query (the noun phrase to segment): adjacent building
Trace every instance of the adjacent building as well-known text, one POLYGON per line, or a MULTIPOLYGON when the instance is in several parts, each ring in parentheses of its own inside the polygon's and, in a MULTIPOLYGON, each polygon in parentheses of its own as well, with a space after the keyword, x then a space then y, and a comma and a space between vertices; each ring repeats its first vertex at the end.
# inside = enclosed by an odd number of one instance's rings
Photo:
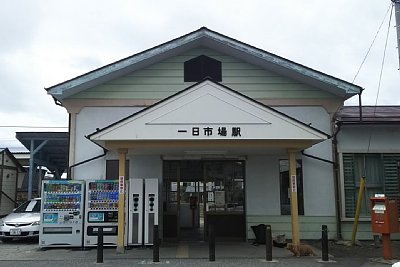
POLYGON ((18 180, 25 175, 26 172, 24 168, 19 162, 13 155, 8 148, 0 149, 0 212, 0 218, 6 215, 12 211, 16 207, 17 203, 16 201, 17 197, 18 180))

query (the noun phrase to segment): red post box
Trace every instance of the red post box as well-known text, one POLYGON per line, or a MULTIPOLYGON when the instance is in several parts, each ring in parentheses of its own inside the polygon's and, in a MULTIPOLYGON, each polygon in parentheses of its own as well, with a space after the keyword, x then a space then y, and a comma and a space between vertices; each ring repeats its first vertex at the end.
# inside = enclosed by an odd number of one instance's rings
POLYGON ((379 197, 375 196, 377 197, 370 198, 371 204, 371 222, 372 232, 382 234, 383 250, 383 256, 385 260, 391 260, 392 258, 391 246, 390 233, 400 232, 399 225, 399 221, 397 204, 395 200, 391 200, 383 196, 379 197))
POLYGON ((386 197, 374 197, 370 198, 371 204, 371 222, 372 232, 376 233, 387 234, 399 232, 399 221, 397 204, 395 200, 391 200, 386 197))

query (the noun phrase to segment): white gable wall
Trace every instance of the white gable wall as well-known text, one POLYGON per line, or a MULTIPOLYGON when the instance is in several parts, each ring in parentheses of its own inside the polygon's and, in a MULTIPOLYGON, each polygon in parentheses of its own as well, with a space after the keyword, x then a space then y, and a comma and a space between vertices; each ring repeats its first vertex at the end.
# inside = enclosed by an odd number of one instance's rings
MULTIPOLYGON (((142 107, 85 107, 76 115, 76 134, 75 157, 75 164, 102 154, 103 153, 103 149, 84 137, 91 133, 95 132, 97 128, 102 128, 136 112, 142 109, 142 107)), ((105 157, 74 167, 74 179, 80 180, 105 179, 105 157)), ((111 153, 108 157, 108 159, 118 158, 118 156, 111 153)))
MULTIPOLYGON (((334 165, 304 156, 302 157, 303 167, 303 181, 304 203, 305 215, 329 216, 335 216, 335 210, 334 179, 333 166, 334 165)), ((297 119, 316 128, 329 134, 331 134, 330 116, 326 110, 320 107, 280 107, 275 109, 277 109, 292 117, 297 119)), ((331 138, 314 146, 304 151, 307 154, 331 161, 332 161, 332 145, 331 138)))

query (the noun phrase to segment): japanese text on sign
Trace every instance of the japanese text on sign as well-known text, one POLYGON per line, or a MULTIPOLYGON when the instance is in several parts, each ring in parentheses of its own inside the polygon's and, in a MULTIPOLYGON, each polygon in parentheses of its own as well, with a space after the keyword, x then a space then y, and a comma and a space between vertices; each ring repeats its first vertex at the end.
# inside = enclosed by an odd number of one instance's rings
POLYGON ((297 182, 296 175, 291 175, 291 192, 297 192, 297 182))
MULTIPOLYGON (((230 127, 232 128, 224 127, 215 127, 215 128, 207 126, 207 127, 200 128, 202 127, 192 127, 191 131, 191 135, 194 136, 211 136, 216 135, 224 137, 229 137, 227 136, 236 137, 241 137, 241 128, 239 127, 230 127)), ((187 130, 182 129, 178 129, 178 133, 187 133, 187 130)))
POLYGON ((124 179, 125 181, 124 177, 125 176, 119 176, 119 194, 124 194, 124 179))

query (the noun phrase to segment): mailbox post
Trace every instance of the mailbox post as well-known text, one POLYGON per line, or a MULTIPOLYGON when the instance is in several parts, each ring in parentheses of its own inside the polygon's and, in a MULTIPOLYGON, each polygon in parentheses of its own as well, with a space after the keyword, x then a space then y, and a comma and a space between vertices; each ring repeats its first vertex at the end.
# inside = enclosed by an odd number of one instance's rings
POLYGON ((395 200, 391 200, 384 196, 370 198, 371 204, 371 225, 373 233, 378 233, 382 234, 383 250, 383 256, 385 260, 391 260, 392 258, 391 245, 390 234, 393 233, 399 232, 399 228, 398 213, 397 204, 395 200))

